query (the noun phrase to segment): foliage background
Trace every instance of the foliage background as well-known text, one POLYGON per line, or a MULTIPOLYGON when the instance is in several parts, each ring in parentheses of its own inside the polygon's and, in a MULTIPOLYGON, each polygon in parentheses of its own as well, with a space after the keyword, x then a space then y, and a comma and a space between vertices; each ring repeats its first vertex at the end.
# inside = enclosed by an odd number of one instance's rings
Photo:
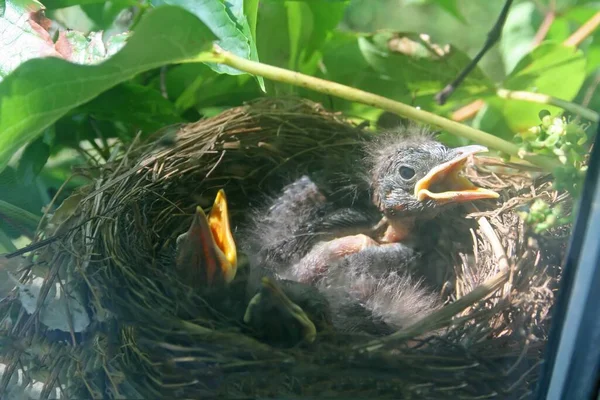
MULTIPOLYGON (((245 58, 290 69, 369 91, 451 118, 458 118, 456 112, 478 100, 480 105, 463 122, 508 140, 539 123, 538 112, 545 108, 557 114, 559 108, 497 97, 498 88, 546 94, 596 110, 600 109, 600 30, 590 31, 574 50, 563 42, 600 12, 600 2, 587 0, 518 0, 513 3, 500 40, 443 107, 436 103, 433 96, 452 80, 481 48, 503 5, 504 1, 436 0, 313 0, 295 1, 273 0, 118 0, 110 2, 90 0, 0 0, 0 254, 29 243, 47 206, 52 210, 75 189, 90 179, 76 174, 78 165, 90 163, 100 165, 137 137, 180 123, 198 120, 257 97, 297 94, 323 103, 326 107, 374 122, 372 126, 391 127, 398 119, 373 108, 244 74, 226 66, 193 62, 198 54, 209 49, 215 39, 223 48, 245 58), (50 201, 64 183, 57 202, 50 201)), ((455 146, 463 141, 446 134, 442 138, 455 146)))

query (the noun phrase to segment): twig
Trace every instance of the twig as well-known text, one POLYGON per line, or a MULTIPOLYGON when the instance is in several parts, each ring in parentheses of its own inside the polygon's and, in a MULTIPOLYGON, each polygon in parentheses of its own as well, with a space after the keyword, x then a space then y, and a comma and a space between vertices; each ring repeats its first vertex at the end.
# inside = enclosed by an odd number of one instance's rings
POLYGON ((536 47, 543 41, 556 17, 555 13, 553 9, 552 9, 547 12, 543 21, 535 35, 532 43, 534 48, 536 47))
POLYGON ((277 67, 249 60, 235 55, 222 49, 218 45, 214 45, 212 54, 202 53, 196 57, 185 61, 190 62, 215 62, 227 65, 245 72, 277 81, 306 88, 329 95, 333 95, 348 100, 376 107, 386 111, 392 112, 416 121, 441 128, 452 134, 471 140, 483 145, 513 156, 519 157, 548 171, 553 171, 555 167, 559 165, 557 161, 551 158, 535 154, 519 154, 519 147, 503 139, 482 131, 450 120, 441 116, 371 93, 333 82, 277 67))
POLYGON ((565 46, 571 46, 576 47, 588 37, 597 29, 600 24, 600 10, 589 20, 583 25, 567 39, 564 43, 565 46))
POLYGON ((484 100, 478 99, 464 106, 457 110, 451 115, 451 119, 458 122, 464 121, 473 118, 477 113, 485 104, 484 100))
POLYGON ((452 94, 460 85, 468 75, 476 66, 483 57, 497 42, 500 39, 503 27, 506 21, 509 10, 513 0, 506 0, 499 16, 491 30, 488 33, 485 43, 479 52, 451 83, 446 86, 443 90, 436 94, 435 98, 439 105, 443 105, 452 94))
POLYGON ((506 99, 521 100, 538 103, 551 105, 559 107, 565 110, 581 116, 593 122, 597 122, 600 120, 600 116, 594 111, 583 106, 544 94, 522 91, 512 91, 505 89, 499 89, 497 92, 498 97, 506 99))
MULTIPOLYGON (((600 24, 600 12, 598 12, 567 39, 562 43, 566 46, 577 46, 595 30, 600 24)), ((472 117, 486 104, 481 100, 477 100, 456 111, 453 115, 452 119, 460 122, 472 117)), ((553 12, 549 10, 533 41, 535 47, 541 42, 540 38, 543 39, 547 33, 547 31, 554 20, 555 16, 553 12)), ((531 99, 535 97, 528 97, 520 100, 537 102, 531 99)), ((556 104, 551 104, 559 107, 563 106, 556 104)), ((529 92, 521 92, 525 94, 529 92)))

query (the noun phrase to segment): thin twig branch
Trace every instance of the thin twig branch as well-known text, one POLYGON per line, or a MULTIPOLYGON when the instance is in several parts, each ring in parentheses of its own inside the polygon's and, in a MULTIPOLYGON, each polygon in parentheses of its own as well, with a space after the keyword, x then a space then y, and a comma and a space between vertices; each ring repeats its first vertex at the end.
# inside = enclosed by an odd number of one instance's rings
POLYGON ((538 46, 545 38, 547 35, 549 30, 555 19, 556 15, 553 8, 546 13, 543 21, 535 35, 532 44, 534 48, 538 46))
POLYGON ((452 94, 460 85, 468 75, 472 71, 487 52, 497 43, 501 36, 502 30, 507 18, 508 12, 513 1, 514 0, 506 0, 499 16, 494 25, 488 34, 485 42, 482 48, 466 67, 461 71, 454 81, 447 85, 443 90, 436 94, 435 98, 439 105, 443 105, 452 94))
MULTIPOLYGON (((573 46, 577 47, 581 42, 591 35, 600 24, 600 12, 598 12, 578 29, 568 38, 562 43, 566 46, 573 46)), ((460 122, 473 117, 485 104, 482 100, 477 100, 456 111, 453 115, 453 120, 460 122)), ((546 35, 549 28, 554 19, 554 14, 550 15, 551 11, 548 11, 545 19, 539 29, 533 42, 534 48, 539 44, 538 39, 546 35)), ((539 102, 534 100, 538 94, 532 94, 535 96, 526 96, 519 100, 539 102)), ((554 99, 561 102, 561 104, 572 104, 559 99, 554 99)), ((545 103, 561 107, 561 105, 550 103, 545 103)), ((564 109, 571 111, 567 108, 564 109)))

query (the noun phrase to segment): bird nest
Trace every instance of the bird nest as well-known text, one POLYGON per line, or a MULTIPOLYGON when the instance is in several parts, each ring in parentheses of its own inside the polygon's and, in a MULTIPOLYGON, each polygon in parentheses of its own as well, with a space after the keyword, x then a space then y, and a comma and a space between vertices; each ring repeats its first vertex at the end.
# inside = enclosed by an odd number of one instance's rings
POLYGON ((553 191, 549 182, 508 165, 476 162, 467 169, 472 182, 500 192, 500 201, 459 217, 444 216, 438 225, 444 229, 462 230, 463 234, 442 245, 447 264, 436 268, 446 306, 412 325, 385 337, 322 334, 313 343, 278 349, 247 335, 238 322, 228 321, 175 274, 169 252, 177 235, 185 231, 197 204, 209 208, 219 188, 225 188, 233 227, 244 225, 249 209, 299 176, 325 170, 349 171, 356 167, 352 149, 373 135, 314 103, 291 99, 270 99, 229 110, 215 117, 161 131, 143 142, 137 140, 102 167, 86 167, 77 172, 93 179, 93 183, 77 191, 52 213, 26 256, 19 259, 19 273, 14 273, 16 289, 0 302, 0 393, 7 398, 181 398, 300 397, 448 399, 518 398, 532 392, 547 333, 547 322, 565 248, 568 226, 537 236, 526 228, 517 214, 518 208, 540 197, 553 204, 570 202, 569 198, 553 191))

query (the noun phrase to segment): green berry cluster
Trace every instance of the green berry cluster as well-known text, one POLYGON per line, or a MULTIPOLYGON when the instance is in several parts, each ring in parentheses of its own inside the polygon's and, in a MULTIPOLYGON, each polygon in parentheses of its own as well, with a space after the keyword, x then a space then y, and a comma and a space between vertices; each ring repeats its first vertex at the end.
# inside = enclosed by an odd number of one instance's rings
POLYGON ((528 211, 519 212, 519 214, 524 221, 533 228, 534 232, 539 234, 553 227, 563 225, 569 223, 570 221, 569 217, 564 216, 560 204, 551 206, 541 199, 536 199, 530 207, 528 211))
POLYGON ((575 197, 579 196, 587 167, 586 162, 589 149, 589 138, 586 132, 586 126, 562 116, 552 117, 549 111, 543 109, 540 113, 541 124, 515 136, 516 140, 520 143, 522 152, 533 153, 556 157, 562 165, 553 170, 554 178, 554 187, 558 190, 565 190, 575 197))
MULTIPOLYGON (((562 164, 553 171, 553 185, 556 190, 569 192, 573 197, 577 198, 581 192, 587 167, 587 159, 589 152, 589 138, 586 132, 587 126, 562 116, 552 117, 549 111, 544 110, 539 113, 541 124, 515 136, 516 141, 521 144, 521 152, 533 153, 556 157, 562 164)), ((520 213, 521 217, 533 228, 536 233, 542 233, 550 228, 570 222, 569 218, 564 216, 560 205, 551 206, 541 199, 536 199, 528 210, 520 213)))

